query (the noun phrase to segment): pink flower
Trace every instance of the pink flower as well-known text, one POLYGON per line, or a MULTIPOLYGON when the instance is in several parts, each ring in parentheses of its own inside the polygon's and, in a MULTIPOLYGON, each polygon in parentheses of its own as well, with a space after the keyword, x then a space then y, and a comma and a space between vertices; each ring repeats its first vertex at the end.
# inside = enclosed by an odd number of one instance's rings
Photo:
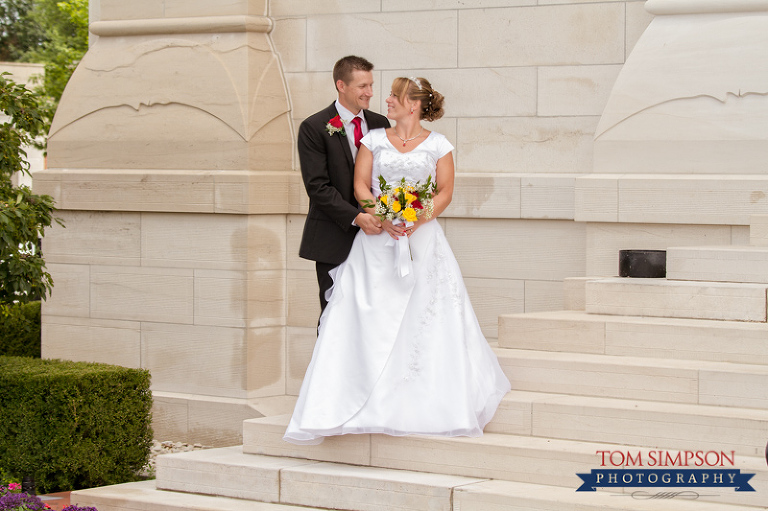
POLYGON ((19 490, 21 489, 21 485, 18 483, 9 483, 8 486, 9 490, 14 491, 19 490))

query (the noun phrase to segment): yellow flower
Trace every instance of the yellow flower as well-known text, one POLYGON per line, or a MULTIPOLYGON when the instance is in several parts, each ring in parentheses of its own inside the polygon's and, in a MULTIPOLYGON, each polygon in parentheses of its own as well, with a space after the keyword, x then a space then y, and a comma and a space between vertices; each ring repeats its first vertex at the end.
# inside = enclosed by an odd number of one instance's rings
POLYGON ((380 198, 380 201, 385 205, 387 205, 388 201, 388 197, 386 195, 382 195, 380 198))
POLYGON ((409 206, 417 197, 415 195, 406 192, 405 196, 406 202, 409 206))
POLYGON ((399 201, 395 200, 392 204, 391 207, 392 207, 392 211, 396 213, 400 211, 401 209, 401 205, 399 201))
POLYGON ((415 222, 417 219, 417 215, 415 209, 410 207, 408 207, 404 209, 403 214, 403 218, 407 221, 411 222, 415 222))

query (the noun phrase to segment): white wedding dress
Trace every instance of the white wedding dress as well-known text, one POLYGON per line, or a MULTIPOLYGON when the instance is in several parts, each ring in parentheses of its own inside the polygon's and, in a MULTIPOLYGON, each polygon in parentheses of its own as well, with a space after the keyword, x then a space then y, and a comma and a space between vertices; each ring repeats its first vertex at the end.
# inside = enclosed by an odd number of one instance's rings
MULTIPOLYGON (((480 436, 511 386, 482 333, 469 300, 459 267, 439 223, 433 219, 420 226, 408 240, 412 256, 404 277, 392 238, 386 233, 369 236, 359 230, 347 260, 336 269, 328 304, 321 318, 317 342, 284 440, 298 444, 318 444, 327 436, 355 433, 382 433, 392 435, 418 434, 448 436, 480 436)), ((437 160, 454 149, 445 137, 433 131, 419 146, 407 153, 400 153, 389 141, 383 128, 371 131, 362 141, 373 153, 373 195, 379 195, 379 174, 390 184, 401 179, 424 182, 430 174, 434 182, 437 160)))

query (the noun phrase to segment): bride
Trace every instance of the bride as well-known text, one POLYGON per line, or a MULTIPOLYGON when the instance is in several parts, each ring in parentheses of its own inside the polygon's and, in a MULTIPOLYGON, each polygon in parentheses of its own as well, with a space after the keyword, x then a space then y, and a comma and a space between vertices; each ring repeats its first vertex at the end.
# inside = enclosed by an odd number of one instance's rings
POLYGON ((396 435, 417 434, 447 436, 480 436, 511 386, 482 333, 469 300, 458 265, 437 218, 451 202, 454 183, 453 147, 443 135, 423 129, 421 121, 434 121, 443 115, 443 98, 425 78, 395 78, 389 98, 387 117, 397 122, 395 128, 371 130, 364 138, 355 165, 355 196, 362 204, 374 203, 381 193, 379 175, 388 183, 405 181, 425 183, 430 176, 437 186, 432 216, 406 225, 383 220, 384 231, 376 235, 357 234, 349 258, 336 269, 327 307, 321 317, 317 340, 284 441, 300 444, 319 444, 326 436, 367 433, 396 435), (403 258, 400 248, 404 242, 409 250, 403 258))

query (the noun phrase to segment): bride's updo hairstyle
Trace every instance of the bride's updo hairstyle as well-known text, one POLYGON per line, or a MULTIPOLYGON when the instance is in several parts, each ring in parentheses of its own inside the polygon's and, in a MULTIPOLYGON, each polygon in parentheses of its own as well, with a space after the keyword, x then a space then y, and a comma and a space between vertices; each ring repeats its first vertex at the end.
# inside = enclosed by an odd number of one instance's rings
POLYGON ((427 121, 434 121, 439 119, 443 116, 444 112, 443 108, 444 96, 433 89, 430 83, 427 79, 421 77, 413 78, 397 77, 393 82, 392 87, 392 91, 398 98, 407 97, 412 101, 421 100, 421 106, 420 119, 427 121))

